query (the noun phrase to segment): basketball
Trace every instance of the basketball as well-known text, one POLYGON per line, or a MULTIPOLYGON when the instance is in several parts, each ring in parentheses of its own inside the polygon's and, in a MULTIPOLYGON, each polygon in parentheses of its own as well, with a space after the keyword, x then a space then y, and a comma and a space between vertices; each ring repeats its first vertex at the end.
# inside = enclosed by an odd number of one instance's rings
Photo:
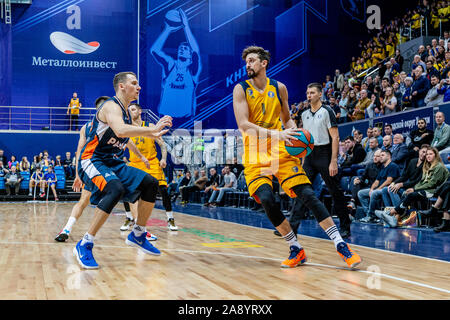
POLYGON ((165 23, 172 28, 181 27, 182 23, 180 15, 178 11, 176 10, 170 10, 166 13, 165 18, 165 23))
POLYGON ((314 139, 310 132, 304 129, 300 129, 301 131, 296 135, 294 136, 299 139, 297 140, 291 139, 290 142, 294 145, 290 146, 286 144, 285 144, 287 152, 291 155, 298 158, 302 158, 307 156, 311 153, 314 148, 314 139))

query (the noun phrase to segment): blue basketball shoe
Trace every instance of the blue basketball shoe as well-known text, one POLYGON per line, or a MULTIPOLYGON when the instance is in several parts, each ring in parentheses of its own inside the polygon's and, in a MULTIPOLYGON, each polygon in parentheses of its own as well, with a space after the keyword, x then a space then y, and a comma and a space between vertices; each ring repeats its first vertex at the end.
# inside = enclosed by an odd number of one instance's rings
POLYGON ((73 253, 82 267, 88 269, 95 269, 99 268, 99 267, 94 258, 92 253, 93 245, 95 244, 89 242, 84 245, 81 245, 81 239, 77 244, 75 248, 73 249, 73 253))
POLYGON ((148 241, 146 237, 147 233, 146 232, 142 233, 142 235, 138 237, 137 238, 132 230, 128 236, 125 242, 128 245, 139 248, 140 249, 144 252, 148 254, 160 256, 161 252, 148 241))

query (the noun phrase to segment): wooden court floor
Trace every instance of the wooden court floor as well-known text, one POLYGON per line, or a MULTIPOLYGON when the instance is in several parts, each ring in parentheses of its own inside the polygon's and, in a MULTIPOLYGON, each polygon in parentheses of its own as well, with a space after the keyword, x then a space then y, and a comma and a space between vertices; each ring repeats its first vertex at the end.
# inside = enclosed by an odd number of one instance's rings
POLYGON ((158 257, 150 256, 124 244, 128 232, 118 231, 124 219, 121 203, 97 235, 93 253, 100 266, 99 270, 81 270, 72 253, 73 247, 86 231, 93 215, 93 208, 88 208, 74 227, 68 242, 59 244, 53 240, 55 236, 65 224, 74 203, 51 203, 0 203, 0 299, 50 300, 65 299, 95 299, 108 300, 112 299, 227 300, 254 300, 331 299, 336 300, 373 299, 450 299, 450 268, 447 262, 401 254, 354 245, 351 247, 362 256, 363 261, 358 270, 349 270, 337 254, 332 241, 300 236, 300 242, 305 248, 308 260, 306 265, 292 269, 281 269, 280 264, 288 255, 288 247, 284 240, 274 236, 271 230, 263 229, 177 213, 175 217, 180 230, 176 232, 169 232, 165 224, 165 215, 163 211, 155 209, 150 220, 148 229, 159 237, 155 244, 163 253, 158 257))

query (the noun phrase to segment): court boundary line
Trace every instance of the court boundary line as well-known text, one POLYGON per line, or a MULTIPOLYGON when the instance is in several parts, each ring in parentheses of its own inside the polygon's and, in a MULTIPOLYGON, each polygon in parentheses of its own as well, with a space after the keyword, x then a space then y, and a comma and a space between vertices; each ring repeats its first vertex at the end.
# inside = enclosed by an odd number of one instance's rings
MULTIPOLYGON (((378 276, 418 286, 450 294, 450 290, 432 286, 427 284, 410 280, 405 279, 398 277, 382 273, 377 273, 359 269, 353 269, 346 267, 341 267, 330 265, 316 263, 306 262, 304 266, 310 266, 323 267, 337 270, 341 270, 366 274, 374 276, 378 276)), ((254 256, 245 255, 233 253, 216 252, 206 251, 199 251, 180 249, 160 249, 158 250, 169 252, 183 252, 191 254, 204 254, 217 255, 230 256, 242 258, 251 258, 263 260, 279 261, 283 258, 277 258, 254 256)), ((44 242, 46 243, 32 242, 12 242, 0 241, 0 244, 19 245, 59 245, 53 242, 52 243, 44 242)), ((95 247, 104 248, 129 249, 136 250, 136 248, 129 246, 103 245, 100 244, 95 247)), ((73 243, 65 243, 65 247, 73 246, 73 243)))

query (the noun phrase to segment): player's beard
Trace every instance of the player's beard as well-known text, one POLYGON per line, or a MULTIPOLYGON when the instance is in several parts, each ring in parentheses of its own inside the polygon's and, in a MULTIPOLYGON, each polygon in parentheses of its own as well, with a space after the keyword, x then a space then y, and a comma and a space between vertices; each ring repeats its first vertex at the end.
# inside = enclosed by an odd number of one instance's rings
POLYGON ((252 69, 247 69, 247 74, 248 78, 250 78, 251 79, 256 77, 257 75, 257 73, 252 69))

